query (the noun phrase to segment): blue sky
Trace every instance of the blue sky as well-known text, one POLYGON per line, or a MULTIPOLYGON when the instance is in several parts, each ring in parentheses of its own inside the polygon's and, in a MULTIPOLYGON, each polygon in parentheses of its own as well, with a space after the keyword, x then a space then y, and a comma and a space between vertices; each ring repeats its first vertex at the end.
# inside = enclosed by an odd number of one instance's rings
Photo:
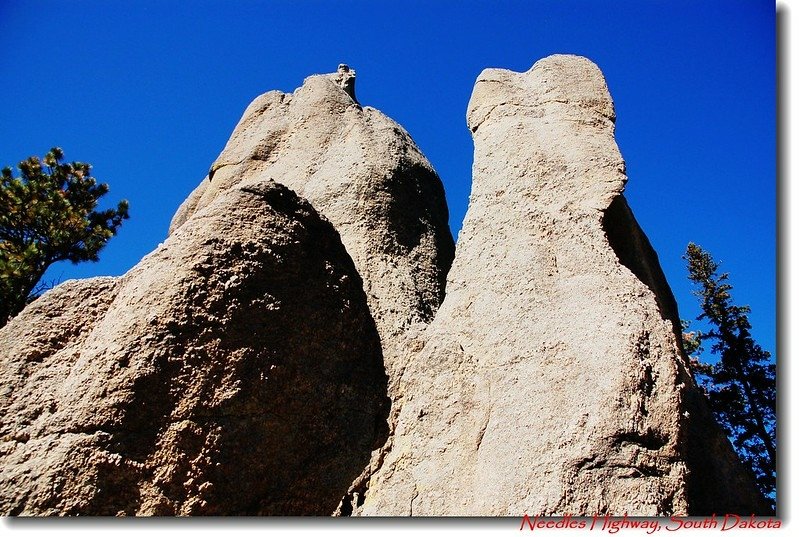
POLYGON ((698 312, 681 256, 690 240, 708 249, 731 275, 735 302, 752 305, 753 334, 766 350, 776 350, 776 147, 774 3, 760 0, 599 2, 586 0, 389 2, 116 1, 0 1, 0 75, 4 81, 0 102, 0 165, 9 165, 58 144, 70 159, 93 163, 95 177, 111 185, 107 205, 123 197, 130 201, 131 217, 95 263, 54 265, 47 278, 60 279, 124 273, 163 240, 173 211, 201 179, 223 147, 245 107, 257 95, 273 88, 291 92, 309 74, 332 71, 343 61, 358 69, 358 100, 384 112, 407 128, 442 177, 448 198, 452 231, 456 236, 468 203, 473 147, 464 114, 475 78, 486 66, 526 71, 536 60, 553 53, 579 53, 595 61, 604 72, 617 108, 617 141, 628 166, 628 201, 657 251, 685 319, 694 318, 698 312))

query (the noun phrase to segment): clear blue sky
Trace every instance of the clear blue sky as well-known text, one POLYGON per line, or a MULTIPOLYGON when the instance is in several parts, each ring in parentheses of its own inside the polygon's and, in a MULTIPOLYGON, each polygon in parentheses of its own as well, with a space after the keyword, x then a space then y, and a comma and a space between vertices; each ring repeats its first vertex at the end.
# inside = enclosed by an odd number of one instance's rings
POLYGON ((273 88, 292 92, 308 74, 333 71, 343 61, 357 69, 359 101, 384 111, 408 130, 441 175, 446 189, 453 233, 457 235, 469 198, 473 144, 464 117, 474 80, 485 66, 527 70, 536 60, 553 53, 579 53, 595 61, 604 72, 617 108, 617 140, 628 167, 628 201, 657 251, 685 319, 698 314, 681 256, 690 240, 711 251, 731 275, 736 302, 751 305, 755 338, 769 351, 775 350, 776 311, 775 4, 758 0, 542 1, 333 2, 309 1, 113 1, 49 2, 4 0, 0 2, 0 165, 9 165, 58 145, 65 149, 67 159, 92 162, 95 176, 112 187, 107 202, 128 198, 132 215, 95 264, 55 265, 47 277, 61 279, 123 273, 164 239, 173 211, 202 178, 223 147, 245 107, 257 95, 273 88))

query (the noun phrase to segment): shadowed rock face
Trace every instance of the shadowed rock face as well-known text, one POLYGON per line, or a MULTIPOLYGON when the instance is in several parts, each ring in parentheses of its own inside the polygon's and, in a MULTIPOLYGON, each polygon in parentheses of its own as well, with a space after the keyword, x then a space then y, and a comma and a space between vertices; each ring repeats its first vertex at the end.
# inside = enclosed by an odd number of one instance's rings
POLYGON ((679 341, 677 307, 654 253, 621 194, 626 181, 625 166, 614 139, 614 108, 601 72, 589 60, 573 56, 552 56, 538 62, 526 74, 488 68, 477 80, 469 106, 468 121, 475 143, 472 195, 447 284, 447 295, 432 324, 408 346, 407 367, 397 381, 399 400, 392 444, 369 482, 368 492, 355 513, 367 515, 465 515, 576 514, 649 515, 765 512, 763 503, 707 410, 690 375, 679 341))
POLYGON ((40 298, 0 331, 1 436, 0 467, 0 510, 4 515, 329 514, 369 460, 371 450, 386 439, 386 381, 379 340, 358 275, 334 228, 287 188, 267 181, 231 188, 195 214, 162 245, 123 277, 66 282, 40 298))

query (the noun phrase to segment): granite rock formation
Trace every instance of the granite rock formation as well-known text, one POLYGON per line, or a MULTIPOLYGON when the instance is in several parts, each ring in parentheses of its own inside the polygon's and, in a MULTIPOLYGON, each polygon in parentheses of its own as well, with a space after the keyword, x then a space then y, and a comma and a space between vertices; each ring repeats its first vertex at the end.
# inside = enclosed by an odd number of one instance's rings
POLYGON ((624 199, 625 165, 614 139, 615 110, 601 71, 585 58, 558 55, 538 61, 526 74, 489 68, 478 77, 466 115, 475 143, 472 193, 447 285, 447 295, 431 325, 408 344, 405 370, 398 380, 392 443, 356 501, 356 515, 486 515, 490 516, 627 514, 639 516, 766 512, 762 502, 706 407, 692 379, 680 341, 677 308, 655 254, 624 199))
MULTIPOLYGON (((381 338, 383 357, 389 380, 388 394, 392 401, 399 397, 394 383, 406 366, 403 351, 408 337, 430 322, 444 297, 446 277, 454 255, 454 244, 448 224, 448 214, 443 186, 434 169, 402 127, 376 109, 359 105, 355 96, 355 71, 343 63, 334 74, 310 76, 292 95, 270 90, 248 106, 222 153, 212 165, 208 175, 175 213, 169 232, 179 228, 193 213, 233 187, 272 178, 304 197, 335 226, 363 281, 369 306, 381 338)), ((346 514, 353 494, 365 486, 365 479, 378 464, 386 447, 378 452, 343 500, 346 514)))
POLYGON ((403 345, 406 331, 414 325, 431 321, 443 297, 446 278, 454 253, 454 244, 448 224, 448 212, 442 184, 436 173, 406 131, 398 124, 374 108, 360 106, 354 98, 355 72, 343 63, 335 74, 310 76, 293 94, 271 91, 260 96, 247 108, 222 153, 211 166, 209 173, 176 213, 170 229, 175 231, 192 214, 232 187, 272 179, 288 187, 310 202, 317 211, 334 225, 363 280, 370 308, 383 344, 384 358, 393 395, 393 380, 404 367, 399 350, 403 345))
POLYGON ((334 228, 288 188, 268 181, 233 187, 200 210, 157 249, 124 276, 65 282, 33 303, 0 331, 0 511, 5 515, 96 515, 329 514, 369 460, 371 451, 385 439, 387 381, 381 358, 380 342, 359 277, 334 228))
POLYGON ((600 70, 585 58, 552 55, 524 74, 490 68, 480 75, 469 104, 468 121, 475 143, 473 191, 455 256, 441 180, 404 129, 381 113, 356 102, 355 72, 343 63, 335 74, 310 76, 295 93, 268 92, 251 103, 206 177, 175 213, 167 240, 124 276, 65 282, 34 302, 0 331, 0 513, 5 515, 178 514, 502 515, 767 513, 767 508, 712 417, 690 375, 680 342, 678 310, 655 254, 624 199, 625 167, 614 138, 614 107, 600 70))

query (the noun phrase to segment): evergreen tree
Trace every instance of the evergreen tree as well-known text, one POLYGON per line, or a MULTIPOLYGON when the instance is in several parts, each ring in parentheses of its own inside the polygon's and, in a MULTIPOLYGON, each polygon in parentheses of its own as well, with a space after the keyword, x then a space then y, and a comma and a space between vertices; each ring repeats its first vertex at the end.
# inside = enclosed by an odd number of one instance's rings
POLYGON ((35 156, 18 163, 20 177, 14 177, 11 168, 4 168, 0 176, 0 327, 6 324, 9 318, 17 314, 36 296, 37 285, 49 266, 56 262, 66 260, 76 263, 83 261, 97 261, 99 252, 111 237, 115 235, 123 220, 128 218, 128 203, 123 199, 115 209, 96 211, 98 200, 108 192, 108 185, 96 181, 91 175, 91 165, 79 162, 63 163, 63 150, 53 147, 42 160, 35 156))
POLYGON ((752 338, 748 317, 750 307, 733 305, 727 273, 718 274, 718 266, 709 253, 691 242, 684 257, 688 261, 689 279, 697 286, 694 292, 700 299, 702 312, 697 320, 705 320, 713 327, 706 333, 688 333, 684 336, 689 352, 701 351, 701 342, 712 342, 711 352, 719 357, 718 362, 711 364, 692 358, 693 371, 703 385, 714 413, 729 437, 742 460, 751 466, 761 492, 774 502, 776 491, 776 369, 769 356, 752 338))

